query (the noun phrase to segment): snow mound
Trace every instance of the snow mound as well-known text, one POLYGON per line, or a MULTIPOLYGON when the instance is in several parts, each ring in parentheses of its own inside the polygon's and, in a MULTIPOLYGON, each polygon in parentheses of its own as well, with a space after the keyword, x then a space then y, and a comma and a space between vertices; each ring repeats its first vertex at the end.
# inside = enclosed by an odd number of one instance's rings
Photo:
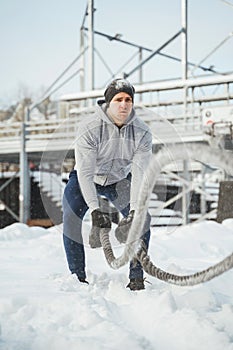
MULTIPOLYGON (((1 288, 0 293, 0 350, 42 350, 46 349, 69 350, 123 350, 127 349, 144 350, 207 350, 233 350, 233 271, 231 270, 206 283, 192 287, 181 287, 167 284, 150 276, 145 276, 147 281, 145 291, 131 292, 126 286, 128 282, 128 265, 117 271, 110 269, 104 257, 102 249, 91 249, 85 243, 88 285, 80 284, 75 276, 68 272, 62 240, 62 226, 45 229, 35 227, 31 228, 21 224, 15 224, 0 230, 0 254, 1 258, 0 271, 1 288)), ((152 229, 152 233, 149 254, 157 266, 180 273, 200 270, 217 262, 233 251, 233 220, 227 220, 221 224, 206 222, 180 227, 168 234, 162 229, 152 229)), ((89 225, 84 225, 85 242, 88 242, 89 225)))

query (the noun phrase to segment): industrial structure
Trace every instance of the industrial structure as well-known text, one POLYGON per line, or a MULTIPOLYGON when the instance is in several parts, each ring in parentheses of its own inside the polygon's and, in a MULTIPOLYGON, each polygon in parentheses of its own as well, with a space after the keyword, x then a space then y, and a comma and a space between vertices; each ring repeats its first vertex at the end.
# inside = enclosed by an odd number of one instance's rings
MULTIPOLYGON (((39 105, 51 95, 54 84, 48 89, 40 101, 24 108, 24 119, 19 121, 0 122, 0 163, 2 164, 0 190, 0 214, 7 213, 13 221, 28 223, 39 219, 43 226, 62 222, 61 199, 68 172, 73 167, 75 137, 79 123, 85 115, 93 112, 93 107, 97 99, 102 97, 104 90, 95 88, 94 41, 95 35, 109 36, 94 29, 94 1, 89 0, 80 32, 80 53, 75 62, 79 61, 80 92, 63 95, 59 101, 56 115, 50 118, 38 118, 33 114, 39 105), (19 205, 12 205, 14 201, 7 191, 14 181, 18 182, 12 192, 19 205), (32 216, 32 207, 37 204, 41 207, 32 216), (9 169, 11 163, 19 165, 9 169), (85 19, 89 21, 85 28, 85 19)), ((213 148, 218 147, 229 150, 233 150, 233 73, 218 74, 212 69, 199 64, 189 63, 187 55, 187 22, 188 0, 181 0, 182 16, 181 29, 170 38, 159 48, 152 50, 123 40, 116 35, 111 39, 138 49, 139 63, 129 72, 120 75, 130 79, 131 75, 138 70, 138 83, 134 84, 136 92, 135 107, 143 120, 150 125, 153 135, 153 151, 156 152, 162 147, 173 144, 198 143, 210 143, 213 148), (181 69, 181 78, 154 82, 143 82, 143 69, 147 62, 157 55, 164 55, 163 49, 180 36, 182 50, 180 59, 172 56, 168 58, 180 61, 181 69), (212 73, 212 74, 189 78, 187 73, 189 65, 212 73), (143 60, 142 50, 149 52, 149 56, 143 60)), ((168 164, 155 189, 155 197, 151 199, 151 208, 156 207, 158 201, 164 201, 164 209, 171 208, 164 214, 167 224, 184 224, 194 219, 209 218, 217 218, 218 191, 220 182, 231 179, 224 171, 209 164, 204 164, 192 159, 192 162, 184 161, 177 165, 168 164), (192 202, 190 195, 198 197, 198 206, 196 200, 192 202), (199 207, 191 209, 195 205, 199 207)), ((159 222, 158 217, 153 223, 159 222)))

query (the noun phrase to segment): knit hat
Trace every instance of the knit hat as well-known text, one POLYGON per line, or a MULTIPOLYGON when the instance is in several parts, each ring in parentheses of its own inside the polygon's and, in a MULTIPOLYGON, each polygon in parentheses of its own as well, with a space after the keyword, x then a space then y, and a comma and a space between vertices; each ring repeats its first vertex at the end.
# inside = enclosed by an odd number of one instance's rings
POLYGON ((133 86, 125 79, 115 79, 108 85, 104 93, 106 103, 109 104, 115 95, 121 92, 124 92, 131 96, 133 102, 134 100, 134 96, 135 90, 133 86))

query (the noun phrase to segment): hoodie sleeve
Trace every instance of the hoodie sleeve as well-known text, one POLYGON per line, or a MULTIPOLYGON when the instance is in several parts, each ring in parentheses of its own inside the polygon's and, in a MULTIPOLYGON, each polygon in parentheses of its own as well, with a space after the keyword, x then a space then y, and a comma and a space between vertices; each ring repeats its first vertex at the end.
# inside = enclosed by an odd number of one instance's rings
POLYGON ((134 155, 132 162, 131 172, 132 172, 131 188, 130 203, 130 210, 135 210, 136 208, 138 197, 139 190, 140 188, 145 171, 149 163, 152 153, 152 136, 150 131, 147 131, 142 138, 138 147, 134 155))
POLYGON ((97 153, 97 146, 94 138, 92 133, 86 128, 80 128, 78 134, 77 141, 75 147, 75 155, 76 165, 75 167, 77 171, 80 187, 84 198, 91 212, 95 209, 99 207, 99 204, 96 190, 94 182, 94 175, 96 163, 97 153))

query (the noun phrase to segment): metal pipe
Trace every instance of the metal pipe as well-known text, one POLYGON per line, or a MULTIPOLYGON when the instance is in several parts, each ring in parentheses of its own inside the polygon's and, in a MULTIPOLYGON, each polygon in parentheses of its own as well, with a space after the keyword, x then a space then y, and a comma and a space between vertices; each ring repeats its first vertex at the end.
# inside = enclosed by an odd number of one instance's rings
MULTIPOLYGON (((206 196, 202 193, 201 192, 200 201, 200 209, 202 216, 206 213, 206 196)), ((204 193, 205 191, 205 167, 202 163, 201 168, 201 188, 204 193)))
MULTIPOLYGON (((182 14, 181 12, 182 27, 182 31, 181 35, 182 43, 181 47, 182 49, 182 58, 181 62, 182 72, 182 78, 183 80, 187 80, 187 0, 181 0, 182 2, 181 8, 182 14)), ((186 123, 187 105, 187 96, 188 90, 186 86, 185 85, 183 90, 184 110, 184 119, 186 123)))
MULTIPOLYGON (((154 91, 161 91, 170 90, 181 89, 185 87, 189 88, 194 87, 194 88, 203 86, 224 84, 225 83, 233 83, 233 74, 227 74, 229 75, 214 76, 210 76, 197 78, 187 79, 188 80, 178 79, 168 80, 159 82, 145 83, 141 85, 134 85, 136 92, 138 93, 154 91)), ((78 93, 74 93, 66 94, 60 97, 60 101, 72 101, 91 98, 97 98, 103 96, 104 89, 97 89, 99 90, 87 91, 78 93)))
POLYGON ((189 216, 190 208, 189 210, 190 202, 190 194, 187 190, 188 185, 187 185, 190 180, 189 175, 189 171, 188 166, 189 162, 185 158, 183 161, 183 176, 186 181, 186 182, 183 183, 183 189, 182 194, 183 192, 182 203, 182 211, 183 221, 183 225, 185 225, 189 223, 189 216))
MULTIPOLYGON (((181 44, 182 50, 182 59, 181 63, 182 69, 182 78, 185 82, 187 79, 187 25, 187 0, 181 0, 181 9, 182 31, 181 35, 182 45, 181 44)), ((188 223, 189 221, 189 215, 190 211, 189 204, 190 198, 189 193, 184 192, 187 185, 183 184, 183 192, 182 205, 183 223, 184 225, 188 223)), ((184 117, 184 121, 186 124, 187 116, 187 97, 188 91, 187 86, 184 86, 183 91, 183 97, 184 117)), ((183 160, 184 178, 189 181, 189 173, 188 164, 187 160, 183 160)))
MULTIPOLYGON (((143 82, 143 72, 142 65, 139 70, 139 84, 141 85, 143 82)), ((143 60, 143 53, 142 48, 139 48, 139 63, 140 65, 143 60)), ((142 103, 142 93, 141 95, 140 93, 139 98, 140 103, 142 103)))
POLYGON ((90 91, 94 89, 94 0, 88 0, 88 29, 89 27, 88 34, 88 47, 89 45, 88 54, 88 86, 90 91))
POLYGON ((28 107, 27 107, 25 112, 24 121, 22 121, 21 128, 21 135, 20 158, 20 180, 19 203, 19 216, 20 222, 24 223, 26 224, 30 216, 30 179, 28 161, 28 156, 26 150, 26 122, 29 121, 30 117, 30 111, 28 107))
POLYGON ((83 55, 81 57, 80 68, 81 66, 80 77, 80 91, 84 91, 85 89, 85 63, 84 46, 85 46, 84 41, 84 35, 83 30, 81 27, 80 34, 80 52, 83 52, 83 55))
POLYGON ((187 41, 187 0, 181 0, 182 2, 181 11, 182 11, 181 15, 182 23, 182 31, 181 35, 182 41, 182 79, 186 80, 187 78, 187 46, 188 48, 187 41))

